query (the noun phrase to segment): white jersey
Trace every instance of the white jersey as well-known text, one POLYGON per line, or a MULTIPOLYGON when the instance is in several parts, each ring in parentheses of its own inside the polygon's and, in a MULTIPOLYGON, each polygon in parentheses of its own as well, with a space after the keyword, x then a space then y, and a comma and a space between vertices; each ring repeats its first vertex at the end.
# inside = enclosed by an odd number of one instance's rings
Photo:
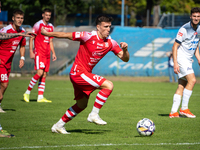
POLYGON ((189 23, 184 24, 179 30, 176 37, 175 41, 180 44, 179 49, 178 47, 177 58, 178 60, 183 59, 189 59, 187 60, 192 61, 192 58, 198 45, 200 38, 200 26, 198 25, 196 30, 191 26, 191 22, 187 22, 189 23))

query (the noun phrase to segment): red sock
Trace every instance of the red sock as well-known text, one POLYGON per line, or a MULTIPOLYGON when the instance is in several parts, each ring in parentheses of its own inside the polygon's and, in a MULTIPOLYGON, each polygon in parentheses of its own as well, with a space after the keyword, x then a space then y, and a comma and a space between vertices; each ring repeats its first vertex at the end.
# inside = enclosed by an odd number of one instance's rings
POLYGON ((27 90, 31 91, 37 82, 37 80, 41 77, 37 74, 35 74, 32 78, 30 82, 27 90))
POLYGON ((79 113, 85 109, 78 108, 80 107, 76 106, 78 105, 76 104, 74 105, 68 109, 64 115, 62 116, 62 120, 66 123, 71 120, 79 114, 77 113, 79 113))
POLYGON ((38 85, 38 95, 43 95, 45 88, 45 82, 46 78, 42 77, 43 78, 40 78, 38 85))
POLYGON ((94 107, 99 108, 97 109, 101 109, 101 108, 104 104, 109 96, 112 92, 112 90, 107 89, 103 89, 101 90, 100 90, 96 97, 95 104, 94 102, 94 107))

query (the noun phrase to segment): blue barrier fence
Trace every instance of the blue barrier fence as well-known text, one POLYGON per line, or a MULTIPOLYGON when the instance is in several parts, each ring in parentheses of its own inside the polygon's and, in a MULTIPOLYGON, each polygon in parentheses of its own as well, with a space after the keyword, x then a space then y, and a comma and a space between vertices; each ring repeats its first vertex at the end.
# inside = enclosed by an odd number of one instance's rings
MULTIPOLYGON (((168 76, 168 57, 166 56, 166 52, 171 51, 178 29, 170 29, 144 28, 124 27, 120 27, 116 26, 113 30, 111 37, 119 43, 123 41, 129 44, 128 48, 130 55, 130 60, 126 63, 122 61, 116 56, 111 52, 110 52, 97 64, 93 70, 93 73, 104 76, 105 74, 110 76, 114 75, 127 76, 168 76)), ((196 76, 200 76, 199 66, 195 57, 194 56, 194 61, 193 66, 196 76)), ((61 72, 60 75, 68 75, 71 68, 71 65, 61 72)))

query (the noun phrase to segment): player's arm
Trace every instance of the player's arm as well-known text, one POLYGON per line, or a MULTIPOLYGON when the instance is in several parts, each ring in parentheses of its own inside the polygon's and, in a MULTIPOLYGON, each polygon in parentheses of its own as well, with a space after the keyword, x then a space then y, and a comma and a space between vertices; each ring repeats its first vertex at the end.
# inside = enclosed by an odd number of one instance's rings
POLYGON ((0 40, 5 40, 17 37, 19 36, 32 37, 32 35, 37 35, 35 33, 29 32, 24 32, 22 33, 0 33, 0 40))
POLYGON ((55 52, 53 43, 53 39, 51 37, 50 42, 50 48, 52 52, 52 59, 53 61, 57 60, 57 58, 55 52))
POLYGON ((20 49, 20 57, 21 55, 19 63, 19 68, 22 68, 24 65, 25 56, 24 58, 25 54, 25 46, 21 46, 20 49))
POLYGON ((30 58, 33 59, 35 58, 35 55, 33 51, 33 42, 35 38, 36 37, 31 37, 29 40, 29 50, 30 58))
POLYGON ((172 48, 173 59, 174 65, 174 73, 178 74, 179 72, 180 74, 179 66, 177 60, 177 53, 178 47, 181 45, 175 41, 172 48))
POLYGON ((117 55, 122 61, 127 62, 129 61, 129 55, 128 48, 128 44, 124 42, 121 42, 120 45, 122 49, 122 51, 120 51, 117 55))
POLYGON ((72 32, 47 32, 44 28, 43 26, 41 29, 41 34, 46 36, 60 38, 66 38, 72 40, 73 39, 72 34, 72 32))
POLYGON ((200 57, 199 50, 199 46, 197 46, 195 53, 195 58, 196 56, 199 66, 200 64, 200 57))
POLYGON ((36 36, 36 34, 32 32, 26 31, 28 32, 17 33, 20 35, 18 36, 31 37, 36 36))

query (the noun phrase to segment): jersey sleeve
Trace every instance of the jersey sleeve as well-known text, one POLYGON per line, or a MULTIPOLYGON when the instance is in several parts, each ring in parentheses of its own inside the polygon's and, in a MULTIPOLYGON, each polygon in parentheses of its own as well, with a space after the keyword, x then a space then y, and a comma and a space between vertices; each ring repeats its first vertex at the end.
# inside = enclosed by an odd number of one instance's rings
POLYGON ((35 23, 32 30, 33 33, 38 34, 39 30, 40 23, 39 25, 39 23, 35 23))
POLYGON ((84 42, 88 40, 92 35, 92 33, 83 31, 84 32, 72 32, 72 36, 74 41, 84 41, 84 42))
POLYGON ((20 46, 25 46, 26 44, 26 38, 24 36, 21 41, 20 46))
POLYGON ((180 28, 177 34, 175 41, 180 44, 184 41, 187 36, 187 33, 185 28, 180 28))
POLYGON ((112 45, 113 46, 111 50, 116 56, 121 50, 122 52, 122 50, 118 44, 115 40, 111 39, 112 45))
POLYGON ((0 31, 0 33, 6 33, 7 31, 7 29, 6 31, 3 27, 0 31))

